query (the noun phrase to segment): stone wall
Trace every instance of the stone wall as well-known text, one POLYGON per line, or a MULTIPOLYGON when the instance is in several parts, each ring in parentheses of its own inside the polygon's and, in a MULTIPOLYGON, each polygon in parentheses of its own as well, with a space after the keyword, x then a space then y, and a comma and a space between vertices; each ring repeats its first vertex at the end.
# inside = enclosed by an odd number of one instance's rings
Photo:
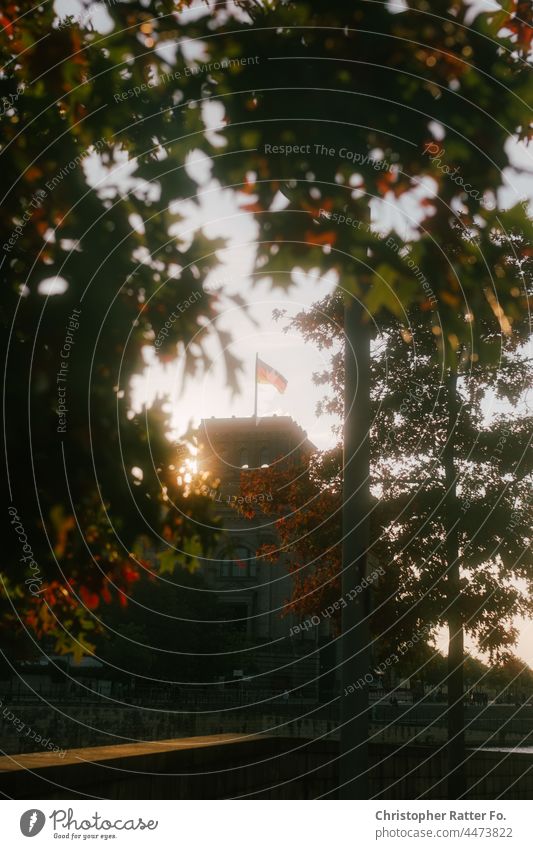
MULTIPOLYGON (((234 705, 220 711, 202 705, 180 713, 173 713, 170 704, 127 707, 116 705, 101 698, 92 704, 62 703, 53 708, 42 702, 29 704, 9 703, 5 699, 0 708, 0 750, 9 754, 41 751, 45 747, 36 742, 38 736, 61 749, 227 733, 247 734, 266 733, 271 736, 316 739, 327 735, 336 740, 338 723, 335 706, 322 707, 310 704, 261 704, 247 708, 234 705)), ((371 742, 403 746, 411 741, 417 745, 438 746, 444 743, 447 735, 442 705, 421 705, 401 712, 386 705, 372 709, 371 742)), ((468 708, 466 712, 467 731, 466 739, 469 746, 520 747, 533 745, 533 713, 530 707, 520 709, 500 705, 486 710, 468 708)))

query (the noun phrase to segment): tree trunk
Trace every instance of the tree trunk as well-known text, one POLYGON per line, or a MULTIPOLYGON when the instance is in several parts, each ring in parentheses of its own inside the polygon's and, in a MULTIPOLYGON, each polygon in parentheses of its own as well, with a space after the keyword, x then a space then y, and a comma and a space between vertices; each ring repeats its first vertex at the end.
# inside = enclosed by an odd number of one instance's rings
POLYGON ((455 444, 458 413, 457 374, 454 372, 448 376, 447 387, 448 424, 446 446, 443 453, 446 489, 446 520, 447 600, 449 635, 448 660, 448 708, 447 715, 448 737, 447 747, 448 775, 448 799, 462 798, 466 791, 465 740, 464 723, 464 638, 460 586, 459 540, 458 525, 460 518, 457 494, 457 481, 455 465, 455 444))
POLYGON ((340 781, 339 798, 344 799, 369 799, 368 777, 369 693, 365 678, 370 670, 370 655, 368 617, 369 610, 368 589, 359 592, 350 600, 349 592, 360 585, 367 572, 367 558, 369 535, 369 489, 370 453, 369 449, 370 407, 370 325, 365 319, 365 312, 361 304, 354 299, 345 307, 345 399, 343 477, 343 505, 342 594, 347 603, 342 612, 341 665, 341 694, 340 781))

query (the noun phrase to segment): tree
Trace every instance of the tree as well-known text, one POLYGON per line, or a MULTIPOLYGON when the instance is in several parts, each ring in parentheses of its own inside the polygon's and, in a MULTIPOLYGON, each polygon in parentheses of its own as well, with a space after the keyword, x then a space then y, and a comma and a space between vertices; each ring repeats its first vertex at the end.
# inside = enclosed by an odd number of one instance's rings
MULTIPOLYGON (((203 134, 201 75, 184 73, 190 65, 180 48, 172 67, 149 47, 174 42, 184 30, 172 2, 113 4, 106 9, 114 24, 107 36, 98 33, 87 18, 57 20, 52 4, 35 7, 25 1, 5 5, 1 18, 0 50, 3 141, 1 151, 1 226, 5 235, 0 266, 5 367, 7 495, 10 511, 2 565, 4 637, 9 640, 14 626, 28 627, 28 642, 54 632, 57 650, 83 652, 92 648, 87 639, 96 622, 96 609, 113 596, 124 603, 147 564, 132 555, 136 538, 143 533, 169 548, 169 559, 185 564, 210 546, 213 536, 208 500, 195 491, 186 496, 175 480, 180 453, 168 438, 168 409, 163 402, 137 416, 132 413, 131 377, 145 368, 145 348, 154 347, 163 363, 182 357, 186 376, 195 376, 209 361, 204 344, 208 325, 214 337, 218 332, 215 320, 224 296, 205 292, 200 277, 216 267, 221 240, 206 238, 201 230, 181 236, 186 220, 177 202, 195 197, 199 185, 183 165, 196 144, 211 149, 203 134)), ((239 364, 227 355, 228 378, 235 384, 239 364)), ((193 22, 188 28, 191 37, 200 30, 193 22)))
MULTIPOLYGON (((392 650, 421 626, 431 624, 431 631, 447 622, 446 587, 447 556, 444 544, 447 522, 446 482, 447 398, 433 356, 431 332, 421 312, 413 311, 407 344, 404 326, 394 319, 375 341, 372 365, 371 489, 374 495, 372 540, 377 562, 386 565, 386 574, 375 583, 375 633, 382 635, 392 629, 392 641, 381 646, 380 652, 392 650)), ((501 658, 516 639, 513 617, 531 611, 532 560, 526 546, 532 530, 526 504, 532 469, 526 450, 532 418, 519 403, 529 383, 529 360, 515 351, 491 369, 476 364, 459 382, 461 412, 453 438, 460 501, 459 534, 464 569, 461 592, 469 633, 492 659, 501 658), (493 393, 519 406, 511 413, 495 415, 486 421, 486 398, 493 393)), ((278 466, 241 474, 245 492, 268 486, 286 501, 285 513, 277 523, 282 545, 295 552, 292 568, 295 578, 291 609, 302 615, 313 614, 331 604, 339 594, 341 524, 340 517, 342 447, 340 440, 336 448, 315 454, 308 477, 293 468, 279 471, 278 466)), ((297 315, 286 324, 286 330, 300 332, 308 342, 330 350, 330 366, 313 379, 329 390, 316 411, 341 413, 343 384, 342 335, 338 321, 343 309, 339 297, 332 297, 297 315)), ((263 555, 278 558, 276 546, 265 547, 263 555)), ((260 508, 272 512, 275 501, 260 508)))
MULTIPOLYGON (((420 664, 421 675, 429 662, 426 643, 445 625, 453 636, 464 630, 491 661, 502 663, 517 640, 516 616, 529 617, 533 610, 533 561, 528 544, 532 530, 527 506, 533 468, 527 450, 532 422, 523 401, 530 377, 529 361, 520 350, 507 351, 499 364, 492 367, 475 362, 458 378, 455 390, 459 404, 452 433, 449 428, 449 381, 443 382, 441 365, 435 361, 432 328, 422 310, 410 310, 408 332, 401 321, 391 319, 374 340, 371 370, 371 490, 374 496, 371 511, 372 552, 385 571, 373 581, 372 648, 377 667, 389 660, 420 664), (514 405, 513 412, 486 417, 487 398, 493 395, 514 405), (453 484, 457 501, 450 506, 450 454, 453 458, 453 484), (458 585, 450 593, 450 563, 456 564, 458 585), (457 551, 450 556, 449 529, 453 524, 457 551)), ((248 495, 268 488, 285 502, 284 513, 276 523, 281 544, 262 550, 275 563, 281 549, 293 552, 294 589, 290 607, 302 617, 311 617, 330 607, 340 598, 342 442, 335 449, 317 454, 307 475, 300 469, 279 470, 278 466, 242 474, 243 486, 248 495)), ((301 333, 306 341, 330 352, 330 366, 314 378, 329 390, 317 410, 341 415, 344 375, 341 297, 336 295, 291 318, 285 329, 301 333)), ((463 696, 463 659, 453 658, 453 648, 446 679, 440 682, 453 692, 454 682, 463 696), (459 683, 452 679, 460 671, 459 683)), ((261 507, 272 514, 271 503, 261 507)))
POLYGON ((493 687, 498 701, 520 703, 526 700, 531 700, 531 695, 533 691, 533 670, 519 658, 511 654, 502 662, 490 670, 487 676, 487 687, 493 687))

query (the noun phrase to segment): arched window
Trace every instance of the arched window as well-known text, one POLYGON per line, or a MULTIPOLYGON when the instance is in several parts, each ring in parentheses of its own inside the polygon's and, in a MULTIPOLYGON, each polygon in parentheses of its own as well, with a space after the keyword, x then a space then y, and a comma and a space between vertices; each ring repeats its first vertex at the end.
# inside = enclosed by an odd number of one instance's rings
POLYGON ((238 465, 242 468, 249 468, 248 449, 244 446, 240 448, 239 457, 239 461, 238 465))
POLYGON ((267 446, 263 446, 260 451, 259 464, 262 467, 266 467, 269 465, 270 455, 269 450, 267 446))

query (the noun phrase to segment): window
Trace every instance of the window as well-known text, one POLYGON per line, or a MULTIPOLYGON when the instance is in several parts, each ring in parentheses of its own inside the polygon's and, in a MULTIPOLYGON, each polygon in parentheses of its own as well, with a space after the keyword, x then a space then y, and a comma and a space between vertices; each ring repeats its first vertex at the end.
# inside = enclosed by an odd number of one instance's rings
POLYGON ((277 455, 278 459, 284 460, 288 459, 291 452, 287 443, 281 440, 277 447, 278 454, 277 455))
POLYGON ((260 451, 259 463, 261 467, 267 467, 269 464, 269 451, 267 447, 263 446, 260 451))
POLYGON ((239 454, 239 461, 238 465, 242 468, 248 468, 249 464, 248 453, 248 449, 245 447, 241 447, 239 454))
POLYGON ((228 629, 241 634, 246 634, 249 616, 248 606, 245 604, 233 603, 221 603, 219 607, 221 621, 224 623, 224 632, 227 633, 228 629))
POLYGON ((238 545, 224 551, 219 562, 219 575, 223 578, 251 578, 256 576, 256 562, 255 555, 246 546, 238 545))

